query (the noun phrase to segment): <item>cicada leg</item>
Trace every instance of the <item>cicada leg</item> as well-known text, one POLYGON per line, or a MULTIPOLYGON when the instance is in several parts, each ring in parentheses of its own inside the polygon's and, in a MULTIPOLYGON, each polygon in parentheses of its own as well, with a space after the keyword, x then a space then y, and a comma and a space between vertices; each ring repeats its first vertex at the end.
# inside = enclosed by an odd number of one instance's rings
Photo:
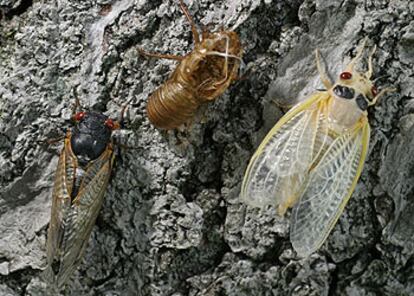
MULTIPOLYGON (((121 110, 117 121, 114 121, 114 130, 116 129, 120 129, 124 128, 124 124, 125 116, 126 111, 132 99, 129 99, 125 104, 121 105, 121 110)), ((137 147, 132 147, 128 145, 119 142, 117 138, 115 137, 114 136, 113 141, 114 145, 116 146, 117 150, 116 152, 120 162, 122 163, 123 159, 122 156, 121 149, 137 149, 137 147)), ((116 103, 118 106, 120 105, 116 103)))
POLYGON ((130 102, 131 104, 132 99, 131 97, 131 99, 127 101, 124 105, 122 105, 119 117, 118 118, 119 128, 123 128, 124 126, 124 122, 126 110, 128 109, 130 102))
POLYGON ((137 49, 137 50, 141 55, 154 58, 169 59, 180 61, 184 59, 184 57, 176 55, 167 54, 153 53, 142 50, 144 49, 138 48, 137 49))
POLYGON ((224 62, 223 73, 224 77, 220 80, 215 82, 214 85, 220 85, 226 82, 228 78, 228 58, 234 58, 240 61, 240 63, 243 63, 242 59, 239 57, 228 53, 230 44, 230 40, 228 36, 224 35, 226 36, 221 37, 226 39, 226 47, 225 52, 211 51, 210 51, 204 54, 206 55, 210 55, 223 57, 225 59, 224 62))
POLYGON ((73 104, 72 111, 72 118, 73 118, 75 114, 76 114, 79 107, 82 107, 80 101, 79 96, 78 96, 76 88, 74 88, 73 91, 73 95, 75 99, 75 103, 73 104))
POLYGON ((230 40, 228 36, 225 36, 226 40, 225 58, 225 60, 223 70, 224 78, 218 83, 220 84, 224 83, 227 79, 228 75, 228 52, 229 48, 230 40))
MULTIPOLYGON (((368 37, 365 37, 362 42, 362 43, 357 50, 356 56, 355 56, 347 66, 345 70, 345 71, 349 72, 353 72, 355 64, 359 60, 362 55, 368 39, 368 37)), ((372 65, 371 66, 372 68, 372 65)))
POLYGON ((195 121, 202 123, 206 123, 208 121, 207 112, 208 105, 206 104, 202 104, 197 111, 196 115, 195 116, 195 121))
POLYGON ((48 145, 52 145, 57 143, 61 141, 66 137, 64 136, 60 136, 60 137, 52 139, 48 139, 47 142, 48 145))
POLYGON ((315 52, 315 56, 317 68, 318 72, 319 72, 320 78, 324 86, 328 89, 329 89, 332 87, 332 83, 328 77, 323 67, 322 67, 320 54, 318 49, 316 49, 315 52))
POLYGON ((397 90, 396 88, 384 88, 386 89, 382 89, 374 98, 371 102, 369 102, 368 106, 370 106, 375 105, 378 99, 386 93, 398 91, 397 90))
MULTIPOLYGON (((75 98, 75 102, 72 107, 71 118, 73 119, 76 113, 77 113, 77 109, 81 106, 79 98, 77 94, 76 89, 73 89, 74 96, 75 98)), ((67 136, 65 135, 63 135, 56 138, 49 139, 45 140, 41 140, 37 142, 41 144, 53 145, 60 142, 61 141, 67 136)))
MULTIPOLYGON (((181 0, 180 0, 179 4, 183 12, 190 24, 193 37, 195 44, 201 43, 200 42, 200 37, 194 22, 188 11, 183 1, 181 0)), ((138 51, 141 55, 154 58, 170 59, 180 61, 184 59, 184 57, 175 55, 167 54, 153 53, 142 50, 144 49, 138 48, 138 51)))
POLYGON ((174 151, 180 155, 184 155, 188 150, 189 146, 190 148, 191 143, 188 139, 191 132, 192 126, 192 122, 188 122, 181 125, 177 128, 172 130, 160 130, 161 135, 170 143, 172 144, 171 146, 173 147, 174 151))
POLYGON ((281 110, 285 113, 295 105, 295 102, 284 102, 282 101, 287 99, 279 98, 273 98, 269 100, 269 103, 273 105, 278 108, 283 109, 281 110))
POLYGON ((369 79, 370 79, 373 73, 373 69, 372 58, 376 50, 376 45, 374 45, 374 47, 371 52, 368 58, 368 70, 365 74, 366 78, 369 79))
POLYGON ((194 41, 196 45, 201 42, 200 41, 199 32, 198 32, 194 22, 191 16, 190 15, 188 10, 182 0, 180 0, 179 4, 180 4, 181 9, 185 15, 191 26, 191 29, 193 36, 194 41))
POLYGON ((63 290, 62 292, 63 296, 69 296, 71 291, 70 287, 67 285, 65 285, 63 290))

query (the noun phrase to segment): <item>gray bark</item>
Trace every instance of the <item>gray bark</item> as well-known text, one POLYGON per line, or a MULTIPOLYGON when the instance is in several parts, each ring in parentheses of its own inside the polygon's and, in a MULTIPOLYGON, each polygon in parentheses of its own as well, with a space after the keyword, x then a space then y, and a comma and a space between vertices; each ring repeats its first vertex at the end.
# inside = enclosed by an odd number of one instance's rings
POLYGON ((414 295, 414 195, 414 115, 414 2, 408 1, 357 0, 353 1, 285 0, 186 1, 196 22, 202 26, 211 24, 210 29, 235 28, 243 41, 247 78, 237 82, 216 101, 208 105, 203 122, 198 122, 185 134, 178 132, 162 133, 149 123, 145 111, 147 98, 169 75, 176 65, 175 61, 147 59, 137 53, 136 48, 183 55, 192 49, 192 40, 189 26, 175 1, 118 0, 74 1, 61 0, 17 1, 0 0, 0 295, 44 295, 44 284, 40 275, 45 267, 45 244, 54 174, 62 142, 48 146, 44 141, 62 136, 69 123, 76 88, 83 105, 116 117, 123 103, 132 100, 126 117, 128 129, 119 133, 120 142, 134 148, 122 150, 122 160, 118 162, 83 262, 68 284, 65 295, 414 295), (297 259, 289 241, 289 218, 279 218, 273 208, 255 209, 242 205, 238 198, 243 174, 249 159, 264 136, 283 114, 272 100, 292 104, 303 99, 322 86, 316 70, 313 51, 319 47, 331 77, 336 77, 355 53, 355 48, 366 35, 378 48, 374 61, 374 77, 385 76, 376 83, 381 87, 394 86, 398 91, 385 97, 368 111, 372 132, 368 158, 358 185, 338 223, 322 248, 308 259, 297 259))

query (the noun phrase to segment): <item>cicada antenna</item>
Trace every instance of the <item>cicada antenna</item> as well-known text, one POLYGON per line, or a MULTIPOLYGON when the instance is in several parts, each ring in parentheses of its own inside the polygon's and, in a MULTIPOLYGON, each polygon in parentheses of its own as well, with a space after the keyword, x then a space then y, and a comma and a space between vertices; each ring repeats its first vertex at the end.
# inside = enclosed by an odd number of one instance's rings
POLYGON ((181 61, 185 58, 184 57, 176 55, 166 54, 155 53, 149 52, 146 51, 141 48, 137 48, 137 52, 138 51, 140 55, 149 57, 154 58, 166 59, 170 59, 174 60, 181 61))

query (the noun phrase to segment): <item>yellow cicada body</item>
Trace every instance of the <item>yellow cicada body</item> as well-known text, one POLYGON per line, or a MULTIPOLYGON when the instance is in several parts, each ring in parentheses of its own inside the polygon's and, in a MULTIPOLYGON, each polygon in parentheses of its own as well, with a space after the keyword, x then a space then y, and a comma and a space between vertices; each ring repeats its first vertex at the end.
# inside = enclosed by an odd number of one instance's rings
POLYGON ((110 137, 113 130, 119 128, 119 123, 97 112, 80 112, 73 116, 77 124, 66 135, 63 148, 58 163, 52 197, 51 219, 48 231, 47 248, 47 255, 48 267, 46 271, 47 279, 53 289, 61 290, 71 275, 81 262, 96 219, 101 208, 114 163, 114 144, 110 137))
POLYGON ((370 79, 372 75, 372 57, 375 47, 368 58, 368 71, 364 73, 354 70, 355 63, 361 58, 365 42, 358 51, 357 55, 340 75, 339 79, 333 84, 321 70, 318 52, 316 52, 316 60, 322 81, 327 90, 315 93, 311 97, 295 106, 279 120, 260 145, 250 161, 242 184, 241 195, 242 200, 252 206, 274 205, 281 216, 288 208, 293 207, 291 218, 290 239, 294 249, 300 257, 307 257, 321 246, 334 226, 353 192, 362 171, 368 148, 370 134, 367 107, 375 104, 378 98, 391 89, 385 89, 378 93, 376 88, 370 79))

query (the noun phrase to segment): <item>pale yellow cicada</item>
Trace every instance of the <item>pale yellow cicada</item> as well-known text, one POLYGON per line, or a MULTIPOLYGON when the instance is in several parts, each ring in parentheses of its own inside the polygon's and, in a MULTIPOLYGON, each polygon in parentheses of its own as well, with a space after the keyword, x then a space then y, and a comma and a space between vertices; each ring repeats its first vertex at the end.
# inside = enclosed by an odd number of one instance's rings
POLYGON ((271 205, 275 206, 279 214, 283 216, 288 208, 293 207, 291 216, 290 239, 294 249, 300 257, 307 257, 321 246, 334 226, 354 190, 361 173, 368 149, 370 130, 366 111, 368 107, 375 104, 379 97, 392 89, 385 89, 378 93, 376 88, 370 79, 372 75, 372 57, 375 47, 368 57, 368 70, 364 73, 355 70, 355 65, 362 55, 365 45, 365 41, 358 50, 355 58, 351 61, 334 84, 330 81, 322 70, 318 51, 316 51, 316 59, 317 67, 326 91, 319 91, 304 101, 299 103, 283 116, 267 135, 251 159, 244 177, 241 192, 241 199, 251 206, 260 206, 271 205))

